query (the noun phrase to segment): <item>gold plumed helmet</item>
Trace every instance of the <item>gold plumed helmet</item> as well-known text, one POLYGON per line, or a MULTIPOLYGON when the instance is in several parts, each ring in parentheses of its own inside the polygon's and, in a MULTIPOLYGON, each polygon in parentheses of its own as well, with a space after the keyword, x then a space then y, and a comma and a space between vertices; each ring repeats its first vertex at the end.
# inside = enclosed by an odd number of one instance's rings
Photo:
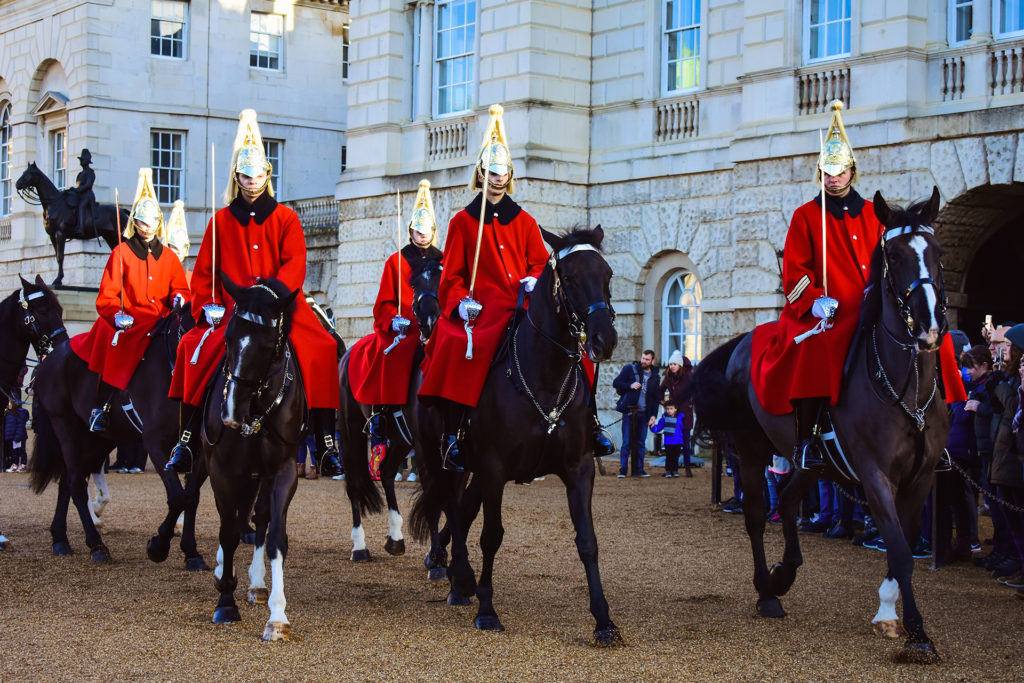
POLYGON ((409 225, 409 229, 432 237, 431 244, 437 244, 437 228, 430 190, 430 182, 425 179, 420 181, 415 203, 409 225))
POLYGON ((166 235, 165 244, 183 261, 188 255, 190 244, 189 236, 185 217, 184 202, 179 199, 174 202, 171 214, 166 226, 166 235))
POLYGON ((842 101, 837 99, 832 102, 830 107, 833 112, 831 123, 820 153, 815 175, 815 182, 820 185, 822 171, 835 177, 850 168, 854 169, 850 184, 856 183, 858 179, 856 161, 851 144, 845 130, 840 113, 844 105, 842 101))
POLYGON ((136 231, 135 221, 143 222, 149 226, 155 228, 156 236, 163 241, 164 235, 164 226, 163 215, 156 196, 153 181, 153 173, 151 168, 140 168, 138 182, 128 223, 123 232, 123 236, 127 239, 133 237, 136 231))
POLYGON ((226 203, 230 204, 238 194, 240 188, 237 179, 237 173, 256 177, 263 172, 267 172, 267 180, 266 189, 270 196, 274 196, 274 190, 270 181, 272 166, 266 157, 262 138, 257 121, 257 112, 252 109, 246 109, 240 112, 238 127, 234 143, 229 182, 224 197, 226 203))
POLYGON ((502 105, 494 104, 489 107, 490 118, 483 139, 481 149, 473 169, 469 183, 469 189, 476 192, 481 189, 478 179, 478 173, 486 163, 489 171, 499 175, 508 174, 509 178, 504 190, 510 194, 514 192, 514 167, 509 149, 502 116, 503 110, 502 105))

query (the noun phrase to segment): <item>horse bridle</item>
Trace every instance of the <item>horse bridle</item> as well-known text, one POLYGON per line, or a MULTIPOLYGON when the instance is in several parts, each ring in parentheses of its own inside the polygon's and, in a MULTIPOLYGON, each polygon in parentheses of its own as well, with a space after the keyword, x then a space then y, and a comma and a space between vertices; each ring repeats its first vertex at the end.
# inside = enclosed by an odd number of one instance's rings
POLYGON ((53 351, 54 340, 61 334, 66 334, 66 329, 63 325, 48 334, 40 331, 37 319, 30 310, 30 302, 35 299, 45 297, 45 292, 41 291, 31 293, 26 295, 24 287, 19 292, 19 302, 23 312, 23 323, 31 332, 31 343, 38 357, 49 354, 53 351))
POLYGON ((580 251, 600 251, 590 244, 577 244, 563 249, 551 255, 551 263, 553 275, 552 295, 558 312, 564 306, 569 319, 568 324, 570 332, 577 341, 581 355, 586 354, 587 335, 585 329, 586 324, 590 316, 600 310, 609 310, 613 326, 616 316, 614 309, 609 302, 605 299, 589 305, 580 315, 565 294, 560 275, 559 266, 562 259, 571 254, 580 251))
POLYGON ((883 266, 883 278, 897 303, 901 318, 905 324, 910 338, 914 337, 913 331, 915 320, 909 306, 909 298, 915 290, 926 285, 931 285, 936 291, 942 317, 942 328, 940 332, 940 339, 948 330, 948 322, 945 315, 947 308, 948 300, 945 288, 943 267, 940 261, 938 269, 939 283, 936 287, 935 279, 931 277, 918 278, 908 285, 902 293, 898 292, 890 276, 891 271, 886 246, 891 239, 902 236, 923 233, 934 235, 934 229, 926 224, 917 226, 905 226, 893 228, 884 231, 881 240, 881 246, 883 266))

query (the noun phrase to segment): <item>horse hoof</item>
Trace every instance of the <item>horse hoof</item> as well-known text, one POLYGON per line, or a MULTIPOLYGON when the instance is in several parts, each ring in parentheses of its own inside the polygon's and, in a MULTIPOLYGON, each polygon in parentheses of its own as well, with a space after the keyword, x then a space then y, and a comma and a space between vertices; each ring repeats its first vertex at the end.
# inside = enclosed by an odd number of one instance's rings
POLYGON ((62 542, 57 542, 53 544, 52 549, 54 556, 65 556, 73 554, 70 544, 66 541, 62 542))
POLYGON ((237 606, 234 605, 226 607, 216 607, 212 623, 219 624, 228 624, 240 621, 241 619, 237 606))
POLYGON ((769 571, 771 582, 772 591, 775 595, 780 597, 786 594, 793 584, 795 580, 795 568, 789 568, 781 562, 776 562, 769 571))
POLYGON ((602 629, 595 628, 594 635, 594 640, 593 644, 598 647, 612 647, 621 645, 623 641, 619 629, 614 626, 602 629))
POLYGON ((174 526, 173 536, 177 537, 181 537, 183 533, 183 525, 177 524, 174 526))
POLYGON ((369 550, 365 548, 358 550, 353 550, 351 553, 350 560, 353 562, 359 562, 368 561, 371 559, 369 550))
POLYGON ((892 619, 890 620, 881 620, 873 624, 873 633, 877 636, 889 639, 899 639, 908 635, 898 619, 892 619))
POLYGON ((477 616, 475 619, 475 625, 478 630, 489 631, 504 631, 504 628, 497 616, 487 615, 485 616, 477 616))
POLYGON ((912 642, 908 640, 902 649, 896 656, 896 660, 902 663, 925 664, 934 664, 940 661, 941 658, 931 641, 919 642, 912 642))
MULTIPOLYGON (((251 588, 248 592, 248 603, 251 605, 260 605, 267 604, 269 599, 269 590, 263 586, 259 588, 251 588)), ((271 626, 268 622, 268 628, 271 626)))
POLYGON ((91 549, 91 558, 93 563, 103 563, 112 561, 112 558, 108 549, 104 544, 101 543, 91 549))
POLYGON ((162 543, 159 536, 153 536, 147 543, 146 549, 147 557, 152 561, 156 563, 161 563, 167 559, 169 552, 169 544, 162 543))
POLYGON ((450 606, 467 606, 471 604, 470 599, 453 590, 449 592, 447 603, 450 606))
POLYGON ((210 568, 200 554, 196 556, 185 559, 185 570, 190 572, 205 571, 209 571, 210 568))
POLYGON ((100 534, 105 535, 109 535, 109 530, 103 525, 102 521, 101 521, 94 524, 95 527, 100 534))
POLYGON ((768 618, 781 618, 786 616, 786 613, 782 607, 781 602, 776 598, 764 600, 759 600, 757 604, 758 613, 763 617, 768 618))
POLYGON ((388 536, 386 540, 385 547, 386 552, 393 556, 400 556, 405 554, 405 546, 404 539, 397 541, 388 536))
POLYGON ((263 641, 268 642, 277 642, 290 640, 290 624, 283 622, 267 622, 263 636, 263 641))
POLYGON ((443 567, 432 567, 428 569, 428 579, 431 581, 443 581, 447 580, 447 568, 442 566, 443 567))

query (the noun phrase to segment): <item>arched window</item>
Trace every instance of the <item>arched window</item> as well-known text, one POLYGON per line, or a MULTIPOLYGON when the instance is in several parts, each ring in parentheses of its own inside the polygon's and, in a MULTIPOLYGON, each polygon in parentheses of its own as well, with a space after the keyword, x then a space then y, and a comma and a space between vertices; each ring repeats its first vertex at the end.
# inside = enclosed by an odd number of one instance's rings
POLYGON ((700 305, 702 297, 701 286, 696 274, 685 271, 676 271, 665 283, 662 299, 662 336, 661 362, 666 362, 671 353, 677 349, 694 362, 702 357, 701 335, 702 317, 700 305))
POLYGON ((0 108, 0 216, 8 216, 12 210, 11 155, 11 139, 10 108, 9 104, 5 103, 0 108))

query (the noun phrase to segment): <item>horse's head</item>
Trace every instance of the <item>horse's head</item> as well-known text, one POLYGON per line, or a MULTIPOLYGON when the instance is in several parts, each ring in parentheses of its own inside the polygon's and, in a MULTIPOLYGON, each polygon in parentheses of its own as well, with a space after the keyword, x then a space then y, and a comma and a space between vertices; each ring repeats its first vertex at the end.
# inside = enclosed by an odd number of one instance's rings
POLYGON ((69 337, 62 321, 62 307, 52 290, 46 286, 41 277, 37 274, 34 283, 19 277, 23 286, 18 294, 22 320, 18 326, 18 334, 32 345, 39 358, 53 351, 53 346, 69 337))
POLYGON ((599 225, 592 229, 579 229, 571 231, 560 237, 541 229, 543 237, 553 250, 550 265, 553 275, 553 296, 557 310, 565 309, 571 330, 595 362, 609 360, 617 342, 617 335, 614 325, 614 310, 611 305, 610 286, 612 270, 599 251, 605 234, 599 225))
POLYGON ((932 351, 938 348, 948 327, 946 316, 946 296, 940 259, 942 252, 931 225, 938 213, 940 197, 936 186, 929 200, 912 205, 906 210, 889 206, 878 191, 874 196, 873 201, 875 213, 884 228, 879 250, 883 295, 883 315, 898 318, 919 350, 932 351))
POLYGON ((226 379, 221 410, 221 418, 224 425, 234 429, 240 428, 249 416, 252 403, 262 395, 276 377, 275 367, 283 357, 295 299, 300 290, 289 291, 285 285, 276 279, 263 280, 248 288, 240 287, 220 272, 225 289, 235 302, 234 310, 225 330, 225 356, 223 370, 226 379))
POLYGON ((27 168, 17 180, 15 184, 15 188, 24 201, 34 205, 40 205, 40 194, 51 194, 56 191, 56 187, 37 166, 35 162, 30 162, 27 168))
POLYGON ((425 342, 431 336, 434 326, 439 318, 441 313, 438 297, 438 290, 442 273, 441 259, 420 259, 412 269, 411 285, 414 293, 412 309, 420 331, 421 341, 425 342))

